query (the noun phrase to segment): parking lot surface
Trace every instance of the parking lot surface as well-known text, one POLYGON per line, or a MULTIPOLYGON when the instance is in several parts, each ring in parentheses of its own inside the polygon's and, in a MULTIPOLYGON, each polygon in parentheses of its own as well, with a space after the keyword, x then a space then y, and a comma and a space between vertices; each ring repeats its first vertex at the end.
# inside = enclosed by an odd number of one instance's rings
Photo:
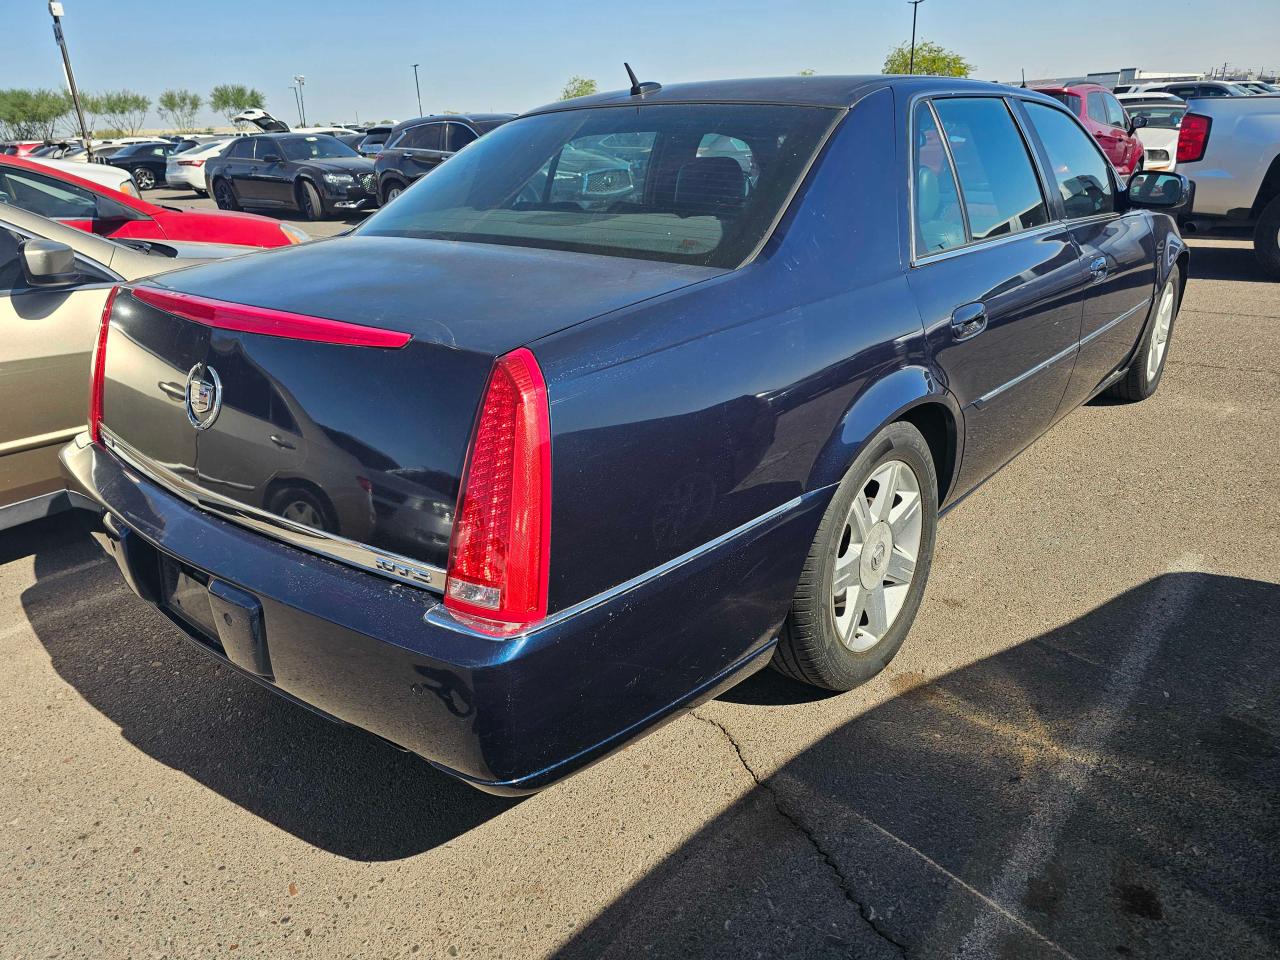
MULTIPOLYGON (((766 672, 559 786, 520 802, 480 795, 363 732, 330 724, 235 675, 183 641, 161 616, 129 593, 114 568, 65 516, 0 534, 0 729, 0 956, 11 957, 920 957, 1275 957, 1280 950, 1280 750, 1280 494, 1280 285, 1263 281, 1243 240, 1193 240, 1192 278, 1159 394, 1140 405, 1094 404, 1074 413, 943 521, 927 600, 901 654, 879 678, 850 694, 823 696, 766 672)), ((346 224, 307 225, 316 236, 346 224)))

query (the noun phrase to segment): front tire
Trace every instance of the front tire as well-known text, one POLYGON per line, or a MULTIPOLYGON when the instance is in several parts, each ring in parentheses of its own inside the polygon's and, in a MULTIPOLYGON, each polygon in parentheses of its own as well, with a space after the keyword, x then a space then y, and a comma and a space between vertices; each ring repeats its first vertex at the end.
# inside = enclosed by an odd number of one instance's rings
POLYGON ((930 448, 918 430, 909 423, 897 422, 870 439, 841 482, 823 518, 807 558, 771 665, 781 673, 814 686, 837 691, 847 691, 880 673, 899 650, 915 618, 927 583, 935 543, 938 507, 938 483, 930 448))
POLYGON ((1274 278, 1280 279, 1280 195, 1277 195, 1263 210, 1255 229, 1254 239, 1255 253, 1263 269, 1274 278))
POLYGON ((404 184, 397 180, 392 179, 387 181, 383 186, 382 195, 382 205, 389 203, 401 194, 406 188, 404 184))
POLYGON ((324 213, 321 197, 316 187, 309 181, 304 180, 299 183, 297 191, 298 208, 303 219, 309 221, 320 220, 324 213))
POLYGON ((1180 303, 1181 285, 1179 268, 1174 266, 1157 298, 1147 329, 1124 377, 1105 391, 1105 396, 1127 402, 1137 402, 1148 398, 1156 392, 1163 373, 1173 328, 1180 303))
POLYGON ((140 190, 149 190, 154 189, 157 185, 156 175, 149 169, 145 167, 139 167, 130 172, 140 190))

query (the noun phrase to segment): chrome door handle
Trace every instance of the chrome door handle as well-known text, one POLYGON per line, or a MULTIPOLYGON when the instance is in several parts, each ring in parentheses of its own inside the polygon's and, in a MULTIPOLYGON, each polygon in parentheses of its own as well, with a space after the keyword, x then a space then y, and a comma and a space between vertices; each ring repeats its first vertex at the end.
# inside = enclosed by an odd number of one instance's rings
POLYGON ((983 303, 977 302, 963 305, 954 310, 950 321, 955 341, 961 341, 971 339, 985 330, 988 322, 987 312, 983 303))
POLYGON ((1089 263, 1089 270, 1094 280, 1099 281, 1105 279, 1108 274, 1108 265, 1105 257, 1097 257, 1089 263))
POLYGON ((277 446, 283 449, 292 450, 296 449, 296 446, 278 435, 271 434, 268 439, 277 446))

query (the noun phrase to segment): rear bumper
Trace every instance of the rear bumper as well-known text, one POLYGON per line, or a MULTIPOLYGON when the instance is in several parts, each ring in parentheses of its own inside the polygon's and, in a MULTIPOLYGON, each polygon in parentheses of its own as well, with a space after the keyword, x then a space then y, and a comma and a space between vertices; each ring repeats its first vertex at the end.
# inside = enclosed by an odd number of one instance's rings
POLYGON ((100 537, 135 593, 160 608, 189 639, 263 684, 331 718, 359 726, 492 793, 518 794, 544 788, 739 681, 768 662, 805 555, 830 491, 809 495, 615 590, 556 615, 529 633, 498 641, 453 620, 434 595, 301 551, 216 517, 164 490, 82 435, 61 454, 69 487, 102 514, 100 537), (171 597, 175 570, 183 572, 187 603, 201 603, 207 629, 184 616, 171 597))

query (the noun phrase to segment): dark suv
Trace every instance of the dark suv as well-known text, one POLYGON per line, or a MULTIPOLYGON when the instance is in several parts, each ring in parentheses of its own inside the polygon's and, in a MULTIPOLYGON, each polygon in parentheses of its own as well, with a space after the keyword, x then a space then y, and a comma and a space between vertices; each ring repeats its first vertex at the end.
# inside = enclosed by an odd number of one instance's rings
POLYGON ((416 118, 399 123, 392 129, 376 159, 376 169, 379 199, 385 203, 396 197, 412 183, 471 142, 514 118, 515 114, 476 114, 460 115, 451 114, 416 118))

